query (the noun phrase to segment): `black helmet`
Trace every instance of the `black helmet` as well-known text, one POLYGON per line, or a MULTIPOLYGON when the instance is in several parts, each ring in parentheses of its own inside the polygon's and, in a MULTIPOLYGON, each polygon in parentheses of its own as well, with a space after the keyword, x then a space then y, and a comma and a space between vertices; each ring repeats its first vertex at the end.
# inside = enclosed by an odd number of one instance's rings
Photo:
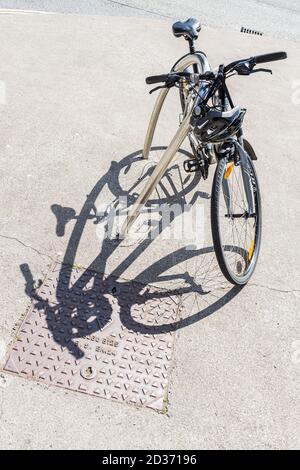
POLYGON ((217 143, 222 142, 235 135, 240 129, 242 125, 244 116, 247 109, 236 107, 227 112, 224 112, 216 110, 209 110, 205 116, 197 119, 194 132, 201 142, 217 143))

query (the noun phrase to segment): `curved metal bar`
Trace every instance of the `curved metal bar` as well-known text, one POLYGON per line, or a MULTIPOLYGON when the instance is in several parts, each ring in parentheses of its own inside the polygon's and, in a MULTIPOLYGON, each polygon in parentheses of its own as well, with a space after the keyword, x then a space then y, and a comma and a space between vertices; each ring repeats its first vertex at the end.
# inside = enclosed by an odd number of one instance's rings
MULTIPOLYGON (((187 112, 184 118, 172 140, 162 157, 136 201, 133 205, 121 229, 120 236, 125 237, 134 222, 147 202, 153 191, 161 179, 180 146, 189 133, 191 125, 190 120, 192 112, 192 106, 187 112)), ((163 89, 158 97, 152 113, 146 136, 143 152, 144 158, 148 158, 157 121, 162 107, 169 90, 170 89, 163 89)), ((179 72, 194 64, 198 64, 201 68, 202 73, 211 69, 204 53, 196 53, 194 54, 188 54, 180 59, 173 67, 172 70, 179 72)))
POLYGON ((192 53, 190 51, 179 59, 175 63, 171 69, 172 73, 175 70, 177 70, 177 67, 183 59, 187 59, 186 58, 191 56, 192 55, 197 55, 199 59, 202 63, 203 71, 211 70, 210 66, 209 64, 205 53, 201 51, 196 51, 192 53))
POLYGON ((199 51, 200 52, 196 52, 193 54, 189 53, 184 56, 176 62, 172 68, 172 70, 179 72, 192 65, 195 63, 199 63, 201 67, 201 73, 205 73, 207 71, 211 71, 211 68, 209 64, 208 60, 206 56, 203 52, 199 51))
MULTIPOLYGON (((143 158, 147 159, 148 158, 155 130, 160 113, 166 97, 170 89, 161 89, 152 112, 149 123, 144 144, 143 151, 143 158)), ((198 64, 201 68, 202 73, 211 70, 209 63, 205 54, 201 52, 197 52, 193 54, 190 53, 184 56, 175 63, 171 70, 171 71, 180 72, 184 70, 188 67, 194 64, 198 64)))
POLYGON ((157 122, 164 102, 169 90, 170 89, 166 88, 161 90, 158 96, 154 107, 151 115, 146 135, 144 144, 143 153, 143 157, 144 159, 148 159, 153 138, 157 122))
POLYGON ((190 129, 190 121, 192 110, 191 108, 182 122, 168 147, 165 151, 160 161, 149 178, 149 180, 142 190, 139 196, 131 208, 121 229, 120 237, 125 237, 134 222, 147 202, 152 193, 164 174, 169 164, 178 150, 180 146, 188 134, 190 129))

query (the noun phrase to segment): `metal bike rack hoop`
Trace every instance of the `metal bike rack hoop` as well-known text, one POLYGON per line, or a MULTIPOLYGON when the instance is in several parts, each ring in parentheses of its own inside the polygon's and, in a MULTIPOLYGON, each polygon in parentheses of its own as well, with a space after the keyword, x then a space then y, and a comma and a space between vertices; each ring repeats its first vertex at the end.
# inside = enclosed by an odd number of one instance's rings
MULTIPOLYGON (((161 90, 158 96, 151 115, 145 139, 143 150, 143 156, 146 160, 149 156, 150 150, 152 143, 155 130, 160 113, 163 105, 170 89, 166 88, 161 90)), ((195 64, 199 65, 201 73, 212 70, 208 62, 206 55, 202 52, 197 52, 193 54, 188 54, 184 56, 172 67, 171 71, 178 72, 184 71, 187 68, 195 64)))

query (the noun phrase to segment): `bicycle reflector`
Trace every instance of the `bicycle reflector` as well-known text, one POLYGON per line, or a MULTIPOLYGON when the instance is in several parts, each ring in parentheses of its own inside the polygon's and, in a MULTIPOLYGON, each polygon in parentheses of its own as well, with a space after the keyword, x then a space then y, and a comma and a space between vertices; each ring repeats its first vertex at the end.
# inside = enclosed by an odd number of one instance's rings
POLYGON ((228 164, 224 175, 224 179, 228 179, 230 176, 232 172, 234 167, 234 163, 232 162, 228 164))
POLYGON ((254 239, 251 243, 249 250, 248 256, 248 260, 251 261, 253 254, 255 246, 255 241, 254 239))

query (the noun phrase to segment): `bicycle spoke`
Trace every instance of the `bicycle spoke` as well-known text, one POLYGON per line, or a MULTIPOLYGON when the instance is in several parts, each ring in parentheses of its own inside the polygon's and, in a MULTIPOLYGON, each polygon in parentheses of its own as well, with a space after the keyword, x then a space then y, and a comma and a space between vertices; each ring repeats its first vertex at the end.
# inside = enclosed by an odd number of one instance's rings
POLYGON ((229 173, 227 170, 229 165, 224 165, 224 171, 223 178, 226 177, 229 195, 225 195, 223 185, 222 188, 222 194, 219 199, 219 220, 223 250, 223 255, 230 270, 236 275, 243 275, 248 268, 249 262, 251 259, 255 241, 256 221, 253 224, 248 211, 248 206, 244 184, 241 165, 235 165, 229 173), (227 211, 230 206, 230 213, 227 211))

